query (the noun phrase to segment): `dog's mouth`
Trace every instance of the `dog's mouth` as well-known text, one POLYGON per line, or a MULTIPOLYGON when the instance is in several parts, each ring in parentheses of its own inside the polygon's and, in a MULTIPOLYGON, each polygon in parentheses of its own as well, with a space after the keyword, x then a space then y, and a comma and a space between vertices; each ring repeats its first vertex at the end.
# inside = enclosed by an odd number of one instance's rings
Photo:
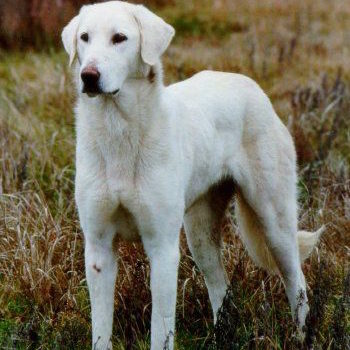
POLYGON ((95 97, 99 95, 114 96, 118 94, 120 90, 121 89, 117 89, 110 92, 106 92, 101 90, 102 89, 95 90, 91 91, 93 90, 85 89, 85 86, 82 91, 82 93, 86 93, 88 96, 89 97, 95 97))

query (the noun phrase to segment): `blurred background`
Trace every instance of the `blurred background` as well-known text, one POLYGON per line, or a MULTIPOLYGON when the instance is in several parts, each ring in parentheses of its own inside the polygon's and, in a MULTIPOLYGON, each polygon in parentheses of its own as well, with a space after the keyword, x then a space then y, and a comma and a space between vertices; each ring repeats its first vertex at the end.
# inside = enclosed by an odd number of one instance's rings
MULTIPOLYGON (((303 346, 297 342, 283 285, 278 277, 268 275, 253 264, 241 244, 235 222, 233 201, 222 229, 224 234, 223 255, 231 286, 217 326, 213 327, 208 297, 203 278, 193 262, 183 236, 181 247, 182 256, 179 274, 177 313, 177 349, 348 349, 350 329, 350 279, 349 275, 350 243, 350 2, 341 0, 200 0, 155 0, 142 2, 175 27, 176 36, 163 58, 166 85, 184 79, 205 68, 246 74, 257 81, 267 93, 280 117, 292 133, 298 154, 299 176, 300 229, 314 230, 324 224, 328 227, 318 247, 303 267, 308 281, 311 311, 308 323, 306 342, 303 346)), ((60 37, 63 26, 89 1, 69 0, 0 0, 0 349, 85 349, 91 346, 90 308, 83 266, 83 242, 74 202, 75 144, 74 117, 73 113, 75 94, 67 57, 63 50, 60 37)), ((141 246, 121 244, 119 251, 119 274, 115 297, 116 307, 113 336, 116 349, 149 349, 150 314, 149 267, 141 246)))

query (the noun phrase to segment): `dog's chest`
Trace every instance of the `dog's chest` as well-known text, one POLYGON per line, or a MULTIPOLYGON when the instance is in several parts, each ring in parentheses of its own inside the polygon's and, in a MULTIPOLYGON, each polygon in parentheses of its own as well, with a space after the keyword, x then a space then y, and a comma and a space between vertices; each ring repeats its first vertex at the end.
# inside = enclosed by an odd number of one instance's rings
POLYGON ((139 178, 140 168, 140 161, 138 154, 128 146, 119 144, 117 148, 115 144, 106 146, 104 142, 100 149, 101 155, 101 160, 99 165, 102 171, 101 171, 105 185, 105 195, 112 201, 126 206, 133 201, 139 201, 138 196, 138 191, 140 184, 139 178))
POLYGON ((98 146, 96 150, 96 156, 97 162, 93 162, 92 166, 98 167, 98 171, 104 190, 102 195, 114 206, 122 206, 130 212, 137 214, 138 207, 145 206, 143 193, 150 191, 148 178, 153 174, 153 167, 159 162, 155 160, 154 155, 156 151, 156 147, 150 147, 146 141, 141 141, 139 136, 132 133, 127 132, 117 135, 111 132, 104 134, 104 137, 97 140, 98 146))
POLYGON ((141 160, 140 153, 140 138, 137 133, 129 128, 125 128, 121 125, 120 118, 114 118, 105 116, 98 131, 92 135, 96 142, 96 146, 93 151, 96 161, 91 165, 99 168, 99 172, 103 175, 109 194, 119 193, 121 190, 126 191, 131 191, 137 180, 137 176, 139 165, 141 160))
POLYGON ((89 173, 83 189, 87 201, 96 203, 96 211, 101 212, 107 221, 112 221, 116 226, 116 232, 117 236, 125 240, 139 240, 139 233, 135 218, 137 217, 141 207, 145 206, 140 195, 142 188, 135 173, 137 168, 131 164, 131 159, 118 158, 110 149, 108 155, 99 153, 99 156, 91 158, 96 160, 90 164, 89 173))
POLYGON ((142 215, 153 211, 148 207, 153 203, 159 203, 164 201, 167 191, 163 190, 165 181, 169 177, 164 175, 169 166, 169 147, 165 147, 166 142, 159 136, 159 132, 145 131, 138 125, 130 125, 119 118, 103 114, 98 118, 94 118, 88 126, 86 119, 84 125, 80 119, 78 123, 77 168, 77 184, 76 189, 79 207, 84 207, 84 201, 94 202, 96 205, 103 204, 104 217, 112 219, 118 226, 118 233, 125 239, 134 239, 137 234, 136 221, 142 215))

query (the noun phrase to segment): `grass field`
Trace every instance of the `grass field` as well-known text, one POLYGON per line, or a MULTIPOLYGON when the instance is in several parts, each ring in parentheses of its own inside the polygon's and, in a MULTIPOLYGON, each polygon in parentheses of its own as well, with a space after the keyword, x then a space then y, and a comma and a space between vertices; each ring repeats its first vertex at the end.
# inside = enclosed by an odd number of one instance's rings
MULTIPOLYGON (((176 27, 177 35, 164 58, 166 84, 178 81, 204 69, 239 72, 256 79, 270 97, 278 113, 294 136, 299 160, 300 228, 313 230, 326 223, 327 230, 316 250, 303 266, 308 283, 311 308, 305 345, 297 342, 283 285, 278 277, 271 277, 254 265, 241 245, 235 223, 233 202, 223 229, 223 253, 225 264, 232 283, 219 318, 218 326, 214 329, 204 280, 192 260, 184 239, 181 246, 182 256, 179 275, 177 313, 177 349, 347 349, 350 341, 350 177, 350 3, 345 1, 307 0, 191 1, 175 0, 169 5, 152 8, 176 27)), ((74 117, 72 112, 75 98, 66 55, 60 50, 46 47, 40 52, 14 52, 0 51, 0 349, 88 349, 91 345, 91 334, 89 301, 83 266, 83 243, 74 201, 74 117)), ((149 348, 150 312, 149 267, 141 246, 124 244, 120 249, 120 269, 115 296, 114 343, 116 349, 145 349, 149 348)))

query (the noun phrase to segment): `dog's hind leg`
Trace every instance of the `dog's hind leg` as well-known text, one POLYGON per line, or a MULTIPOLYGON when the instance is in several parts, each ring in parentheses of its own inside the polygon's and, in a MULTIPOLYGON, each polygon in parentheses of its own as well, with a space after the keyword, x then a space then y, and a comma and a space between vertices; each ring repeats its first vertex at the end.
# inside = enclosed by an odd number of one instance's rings
POLYGON ((304 324, 305 318, 308 311, 305 279, 300 264, 296 227, 293 228, 288 221, 287 213, 282 214, 282 209, 277 209, 268 202, 264 201, 265 208, 253 208, 241 193, 237 193, 236 209, 237 219, 242 239, 250 255, 257 264, 271 272, 280 274, 283 279, 293 315, 295 319, 301 328, 304 324))
MULTIPOLYGON (((297 232, 297 202, 295 154, 290 136, 286 133, 278 140, 278 145, 272 137, 268 139, 264 137, 252 139, 245 147, 245 152, 238 165, 233 169, 233 173, 240 189, 237 198, 237 218, 243 240, 252 258, 260 265, 271 271, 278 271, 282 276, 293 315, 300 329, 303 327, 308 310, 305 279, 301 267, 299 245, 304 246, 308 241, 297 232)), ((310 251, 316 240, 312 239, 308 242, 312 245, 304 250, 310 251)), ((278 136, 278 129, 274 136, 275 140, 278 136)), ((311 233, 311 238, 316 237, 311 233)))
POLYGON ((187 240, 190 250, 195 262, 202 273, 203 273, 213 311, 214 319, 216 323, 217 313, 221 305, 227 289, 227 277, 222 262, 220 244, 221 237, 220 230, 220 226, 227 204, 233 193, 234 188, 232 181, 226 181, 213 188, 204 196, 188 209, 185 216, 185 229, 187 240))

